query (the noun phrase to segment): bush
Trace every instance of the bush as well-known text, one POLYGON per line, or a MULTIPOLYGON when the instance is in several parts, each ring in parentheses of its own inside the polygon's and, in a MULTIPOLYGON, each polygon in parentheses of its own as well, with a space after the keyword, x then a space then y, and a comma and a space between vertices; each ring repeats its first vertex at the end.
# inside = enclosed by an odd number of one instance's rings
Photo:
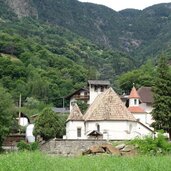
POLYGON ((62 137, 63 134, 64 136, 65 126, 65 122, 64 118, 60 117, 60 115, 59 115, 53 111, 52 110, 51 108, 45 108, 39 116, 35 123, 35 125, 33 133, 36 136, 40 135, 43 139, 43 140, 47 140, 46 141, 52 138, 58 137, 58 138, 62 137))
POLYGON ((23 151, 26 150, 30 151, 34 151, 39 149, 39 144, 36 142, 30 144, 24 141, 20 141, 17 145, 19 151, 23 151))
POLYGON ((158 137, 153 139, 152 137, 147 137, 143 139, 135 139, 131 141, 131 144, 134 144, 138 149, 141 154, 148 154, 152 155, 163 154, 167 154, 171 152, 171 143, 169 143, 165 136, 161 134, 158 134, 158 137))

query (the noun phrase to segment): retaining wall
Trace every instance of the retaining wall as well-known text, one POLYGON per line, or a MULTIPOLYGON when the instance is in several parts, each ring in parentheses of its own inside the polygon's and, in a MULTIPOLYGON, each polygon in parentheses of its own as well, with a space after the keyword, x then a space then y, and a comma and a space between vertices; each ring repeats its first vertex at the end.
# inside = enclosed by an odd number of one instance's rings
POLYGON ((43 144, 42 143, 41 149, 42 151, 47 153, 49 154, 53 154, 66 156, 70 156, 81 155, 83 151, 87 150, 87 149, 93 145, 98 145, 103 144, 107 142, 106 140, 57 140, 53 139, 55 140, 51 140, 43 144))

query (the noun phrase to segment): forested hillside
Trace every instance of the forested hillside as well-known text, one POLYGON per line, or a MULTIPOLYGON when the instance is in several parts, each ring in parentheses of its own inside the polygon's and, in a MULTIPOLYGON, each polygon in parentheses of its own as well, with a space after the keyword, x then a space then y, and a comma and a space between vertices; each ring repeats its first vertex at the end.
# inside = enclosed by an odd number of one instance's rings
POLYGON ((144 63, 149 58, 154 59, 162 50, 170 57, 171 33, 170 29, 171 23, 171 4, 161 4, 147 8, 142 11, 139 10, 129 9, 118 12, 103 6, 87 3, 82 3, 76 0, 6 0, 0 0, 0 82, 12 95, 16 102, 21 92, 23 98, 32 97, 56 105, 61 102, 61 98, 76 89, 80 88, 86 84, 87 79, 109 79, 113 85, 117 84, 115 80, 121 74, 136 68, 144 63))
POLYGON ((86 84, 87 79, 93 79, 97 78, 114 80, 115 77, 121 73, 135 67, 133 60, 124 54, 103 49, 83 38, 61 27, 43 24, 36 20, 23 18, 15 21, 8 21, 4 19, 0 22, 0 81, 4 87, 6 87, 17 101, 20 93, 21 93, 24 99, 27 97, 34 97, 48 103, 53 102, 56 106, 59 99, 64 96, 76 89, 80 88, 86 84))

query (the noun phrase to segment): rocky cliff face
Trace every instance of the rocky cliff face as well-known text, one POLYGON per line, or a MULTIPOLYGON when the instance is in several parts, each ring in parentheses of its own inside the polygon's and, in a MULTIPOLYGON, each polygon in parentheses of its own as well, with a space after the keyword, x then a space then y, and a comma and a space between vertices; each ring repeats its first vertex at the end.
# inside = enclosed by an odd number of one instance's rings
POLYGON ((7 5, 11 8, 18 17, 19 18, 30 16, 33 16, 38 17, 37 10, 31 5, 31 1, 29 0, 5 0, 7 5))

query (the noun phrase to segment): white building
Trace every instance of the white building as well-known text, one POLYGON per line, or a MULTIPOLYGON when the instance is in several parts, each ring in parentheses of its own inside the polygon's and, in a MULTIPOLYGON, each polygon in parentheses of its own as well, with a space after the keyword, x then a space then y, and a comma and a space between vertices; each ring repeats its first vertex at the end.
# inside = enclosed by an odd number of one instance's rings
MULTIPOLYGON (((139 94, 136 90, 135 87, 133 87, 129 96, 129 105, 128 109, 134 116, 137 120, 143 124, 144 124, 151 129, 153 129, 149 126, 155 121, 152 119, 152 115, 151 114, 147 112, 149 108, 145 107, 145 108, 142 107, 146 104, 145 103, 141 104, 143 103, 140 104, 140 102, 142 98, 140 98, 139 94), (146 112, 145 110, 146 108, 146 112)), ((143 95, 142 97, 144 97, 143 95)))
POLYGON ((111 140, 128 140, 132 139, 136 137, 141 137, 147 135, 153 134, 153 130, 150 129, 150 128, 138 121, 136 119, 131 112, 129 112, 125 105, 123 103, 120 98, 114 91, 112 88, 110 88, 98 95, 89 107, 84 116, 82 114, 77 105, 78 104, 74 104, 73 108, 67 120, 66 127, 66 134, 65 138, 68 139, 86 139, 97 138, 111 140))

